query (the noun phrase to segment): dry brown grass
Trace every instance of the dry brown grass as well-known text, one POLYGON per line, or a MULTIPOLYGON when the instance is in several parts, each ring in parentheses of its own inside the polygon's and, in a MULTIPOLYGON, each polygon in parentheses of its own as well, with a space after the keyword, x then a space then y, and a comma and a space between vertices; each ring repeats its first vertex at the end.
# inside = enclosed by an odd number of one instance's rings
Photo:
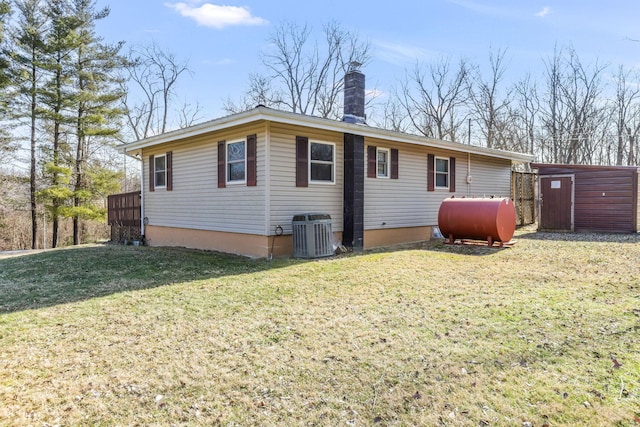
POLYGON ((250 261, 195 251, 106 246, 69 249, 0 261, 0 425, 257 425, 406 425, 481 426, 638 425, 640 386, 640 267, 640 239, 636 236, 596 236, 542 235, 520 230, 516 247, 501 250, 452 246, 434 242, 416 248, 315 261, 250 261))

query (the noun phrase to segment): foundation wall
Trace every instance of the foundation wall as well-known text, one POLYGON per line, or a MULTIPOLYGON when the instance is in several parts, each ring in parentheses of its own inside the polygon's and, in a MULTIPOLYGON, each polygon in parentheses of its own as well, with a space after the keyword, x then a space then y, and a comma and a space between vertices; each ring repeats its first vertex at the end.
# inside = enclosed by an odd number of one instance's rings
MULTIPOLYGON (((145 229, 145 236, 148 246, 168 246, 217 251, 256 258, 281 257, 293 257, 293 244, 291 235, 269 236, 202 230, 154 226, 147 225, 145 229)), ((424 227, 412 227, 381 230, 364 230, 364 249, 369 249, 423 241, 431 239, 432 229, 429 225, 424 227)), ((342 233, 334 233, 334 242, 340 242, 342 238, 342 233)))

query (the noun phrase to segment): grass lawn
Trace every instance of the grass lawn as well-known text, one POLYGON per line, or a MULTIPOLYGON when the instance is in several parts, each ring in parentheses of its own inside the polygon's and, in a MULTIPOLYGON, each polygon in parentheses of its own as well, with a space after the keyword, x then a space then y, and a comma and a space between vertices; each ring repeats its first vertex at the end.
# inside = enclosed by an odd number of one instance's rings
POLYGON ((0 426, 132 425, 316 426, 640 426, 640 236, 546 235, 520 229, 515 247, 504 249, 450 246, 435 241, 410 249, 342 256, 318 261, 284 260, 251 260, 192 250, 105 245, 85 246, 0 259, 0 426))

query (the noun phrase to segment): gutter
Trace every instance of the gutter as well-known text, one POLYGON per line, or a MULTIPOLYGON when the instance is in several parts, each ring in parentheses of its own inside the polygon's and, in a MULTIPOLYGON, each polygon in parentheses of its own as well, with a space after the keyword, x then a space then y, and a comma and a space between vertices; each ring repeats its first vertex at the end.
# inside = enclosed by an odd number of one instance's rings
POLYGON ((277 110, 262 106, 259 106, 251 110, 201 123, 190 127, 176 130, 119 146, 118 151, 128 153, 148 147, 201 135, 232 127, 253 123, 263 120, 277 123, 308 127, 342 133, 350 133, 372 138, 385 139, 395 142, 442 149, 464 153, 470 153, 485 156, 506 159, 514 161, 532 162, 535 158, 533 155, 466 145, 458 143, 427 138, 422 136, 374 128, 367 125, 344 122, 277 110))

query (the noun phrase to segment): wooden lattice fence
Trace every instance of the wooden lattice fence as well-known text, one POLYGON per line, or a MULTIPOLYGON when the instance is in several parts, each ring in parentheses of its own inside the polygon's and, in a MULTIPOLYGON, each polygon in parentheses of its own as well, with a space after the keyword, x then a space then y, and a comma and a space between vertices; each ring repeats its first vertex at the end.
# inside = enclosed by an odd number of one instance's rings
POLYGON ((136 240, 141 240, 141 192, 133 192, 118 194, 108 196, 108 223, 111 227, 111 242, 130 242, 136 240))
POLYGON ((515 204, 517 219, 517 225, 520 226, 532 224, 536 222, 536 212, 535 208, 536 202, 536 192, 537 174, 532 172, 522 172, 512 171, 511 188, 511 196, 515 204))

